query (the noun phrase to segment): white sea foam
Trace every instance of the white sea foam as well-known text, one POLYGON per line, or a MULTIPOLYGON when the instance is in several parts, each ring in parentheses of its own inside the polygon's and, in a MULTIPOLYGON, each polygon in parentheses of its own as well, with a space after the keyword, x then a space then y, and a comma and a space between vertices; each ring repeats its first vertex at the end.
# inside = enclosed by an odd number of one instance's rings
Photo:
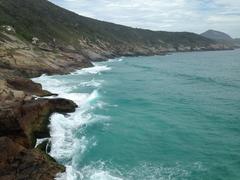
POLYGON ((120 57, 122 58, 109 59, 108 62, 119 62, 123 61, 124 57, 120 57))
POLYGON ((67 93, 71 91, 74 87, 74 86, 69 84, 69 82, 62 80, 60 80, 50 76, 43 75, 37 78, 33 78, 32 80, 34 81, 42 84, 43 89, 45 89, 51 92, 59 94, 63 93, 67 93))
POLYGON ((177 177, 182 179, 186 179, 190 177, 191 173, 189 169, 193 169, 198 170, 200 169, 194 164, 196 163, 192 164, 185 165, 181 163, 176 163, 175 165, 171 166, 157 165, 145 163, 139 165, 131 169, 123 169, 119 170, 114 168, 112 169, 109 167, 103 162, 95 162, 91 164, 83 167, 79 170, 80 171, 74 169, 72 166, 67 168, 67 169, 66 173, 61 176, 63 179, 68 177, 72 180, 72 179, 85 180, 85 179, 92 180, 123 180, 121 179, 128 180, 142 179, 157 180, 164 180, 168 179, 171 180, 175 180, 176 178, 177 177))
POLYGON ((91 104, 99 97, 97 90, 94 90, 91 94, 83 93, 84 94, 78 93, 62 94, 61 98, 62 97, 72 100, 78 104, 79 106, 75 113, 70 114, 69 116, 65 116, 60 114, 55 114, 51 117, 51 121, 50 125, 52 142, 52 149, 50 153, 52 156, 59 160, 63 160, 66 159, 70 160, 73 156, 76 149, 78 149, 79 152, 84 153, 85 149, 88 144, 88 140, 83 136, 79 139, 80 138, 75 138, 75 131, 85 125, 101 120, 102 119, 94 115, 89 112, 95 106, 91 104))
MULTIPOLYGON (((42 76, 34 80, 37 82, 42 83, 43 88, 59 94, 59 97, 70 99, 74 101, 79 106, 74 113, 67 115, 57 114, 53 114, 50 121, 51 149, 50 155, 66 166, 66 172, 57 175, 56 179, 59 180, 119 180, 126 179, 130 180, 139 179, 158 179, 163 180, 167 179, 171 180, 175 177, 187 178, 189 175, 189 171, 183 166, 178 164, 174 167, 170 167, 158 166, 150 164, 141 164, 130 170, 123 170, 112 169, 103 162, 95 162, 92 164, 79 168, 79 161, 84 155, 89 148, 96 146, 97 140, 93 137, 87 137, 85 134, 85 128, 99 122, 104 122, 109 121, 110 117, 99 115, 92 113, 92 110, 96 108, 102 108, 109 105, 102 101, 98 90, 96 89, 89 93, 72 93, 75 84, 79 84, 79 82, 70 82, 66 79, 62 78, 59 79, 55 77, 42 76)), ((101 71, 109 70, 107 66, 103 66, 94 69, 82 70, 74 73, 83 74, 98 75, 101 71)), ((99 87, 103 81, 93 79, 84 82, 80 82, 80 85, 86 87, 99 87)), ((190 167, 201 168, 201 164, 197 163, 190 167)), ((38 141, 38 143, 44 140, 44 139, 38 141)), ((48 97, 52 99, 56 97, 48 97)), ((117 107, 117 104, 112 106, 117 107)))
MULTIPOLYGON (((40 77, 33 80, 42 84, 44 89, 54 92, 58 93, 58 97, 64 98, 72 100, 79 106, 74 113, 68 115, 64 115, 56 113, 51 116, 50 124, 51 146, 51 150, 50 155, 56 159, 60 162, 66 164, 66 172, 57 176, 56 179, 73 180, 83 179, 84 175, 79 172, 83 171, 74 169, 78 166, 78 161, 88 148, 97 144, 94 138, 90 139, 88 138, 82 133, 81 137, 76 137, 76 132, 81 132, 81 130, 90 125, 102 121, 100 122, 108 121, 109 117, 93 114, 91 111, 96 108, 101 108, 106 104, 99 100, 100 95, 97 89, 94 90, 90 93, 72 93, 73 87, 66 79, 58 79, 54 76, 50 77, 44 75, 40 77)), ((93 170, 93 173, 88 175, 92 177, 89 179, 98 179, 102 177, 107 177, 107 179, 114 179, 106 172, 104 172, 93 170)), ((81 85, 84 86, 99 87, 103 81, 99 81, 92 79, 91 81, 81 82, 81 85)), ((93 74, 110 69, 102 65, 102 67, 92 68, 87 70, 83 70, 84 73, 93 73, 93 74)), ((46 139, 38 140, 39 143, 46 139)), ((52 96, 51 98, 56 98, 56 96, 52 96)))
POLYGON ((89 177, 90 180, 122 180, 122 178, 117 177, 113 175, 108 171, 105 171, 100 169, 96 169, 90 168, 90 172, 87 173, 90 173, 85 176, 89 177))
POLYGON ((40 138, 42 139, 37 139, 36 141, 35 148, 40 144, 47 140, 49 140, 49 138, 40 138))
POLYGON ((66 166, 66 172, 58 175, 56 178, 56 180, 86 180, 84 179, 93 180, 122 180, 122 178, 116 177, 110 174, 110 172, 99 169, 96 169, 93 167, 88 166, 83 168, 79 171, 75 170, 72 166, 66 166))
POLYGON ((66 167, 66 171, 64 173, 60 173, 56 176, 55 180, 82 180, 83 178, 81 173, 73 168, 72 166, 67 165, 66 167))
POLYGON ((108 171, 103 170, 101 169, 97 169, 92 166, 86 166, 79 171, 75 169, 71 166, 66 166, 66 172, 58 175, 56 178, 56 180, 86 180, 84 179, 91 180, 122 180, 122 178, 117 177, 113 175, 108 171))
POLYGON ((103 82, 103 80, 98 80, 92 79, 91 81, 83 82, 80 83, 81 86, 88 87, 100 87, 103 82))
POLYGON ((70 73, 73 75, 82 75, 93 74, 97 74, 102 72, 111 70, 111 68, 105 65, 101 65, 95 64, 95 66, 93 67, 88 68, 84 68, 80 70, 74 71, 76 72, 70 73))
MULTIPOLYGON (((93 114, 92 110, 96 108, 102 108, 107 104, 100 100, 100 95, 97 89, 94 90, 90 93, 73 93, 76 84, 85 87, 92 87, 96 88, 100 87, 103 81, 93 79, 89 81, 76 82, 72 82, 67 78, 60 78, 57 76, 48 76, 44 75, 40 77, 32 80, 42 84, 43 88, 50 91, 58 94, 58 97, 69 99, 74 101, 79 106, 74 113, 64 115, 56 113, 52 115, 50 120, 51 150, 50 155, 59 161, 65 164, 67 172, 57 175, 56 179, 61 180, 79 180, 83 179, 98 180, 120 180, 121 178, 116 177, 109 171, 101 167, 89 166, 82 167, 81 169, 77 169, 79 161, 86 151, 86 150, 92 146, 96 146, 97 143, 94 137, 90 138, 85 136, 84 132, 84 128, 98 122, 104 122, 109 121, 109 117, 101 115, 93 114), (80 133, 80 137, 76 137, 76 132, 80 133)), ((95 64, 95 67, 87 68, 75 72, 70 75, 97 75, 102 72, 110 70, 111 68, 105 65, 101 65, 95 64)), ((51 96, 50 98, 56 98, 56 96, 51 96)), ((38 142, 42 142, 44 140, 38 140, 38 142)))
POLYGON ((191 164, 187 164, 177 163, 171 166, 161 165, 155 165, 150 163, 146 163, 140 164, 135 167, 131 169, 125 170, 121 168, 121 170, 116 169, 112 169, 106 166, 104 162, 93 162, 95 163, 83 167, 79 170, 74 169, 73 166, 66 166, 66 172, 60 175, 55 179, 60 180, 116 180, 133 180, 140 179, 159 180, 163 180, 190 179, 192 170, 200 171, 204 171, 207 169, 202 169, 202 163, 198 162, 191 164))
POLYGON ((92 95, 90 93, 90 95, 87 93, 61 93, 58 95, 62 98, 69 99, 73 101, 79 106, 83 105, 87 102, 88 98, 92 95))

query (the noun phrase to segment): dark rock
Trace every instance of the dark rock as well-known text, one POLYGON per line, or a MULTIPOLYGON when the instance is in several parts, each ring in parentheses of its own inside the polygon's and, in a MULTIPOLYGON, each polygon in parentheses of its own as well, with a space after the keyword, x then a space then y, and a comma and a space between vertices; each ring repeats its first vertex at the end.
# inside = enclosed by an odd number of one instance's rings
POLYGON ((36 149, 28 149, 16 143, 7 137, 0 137, 0 149, 3 150, 0 154, 0 179, 7 180, 25 180, 29 179, 34 180, 50 180, 54 179, 55 175, 58 173, 62 172, 66 169, 54 161, 47 155, 36 149))
POLYGON ((48 139, 47 139, 41 143, 39 145, 38 144, 36 148, 44 152, 49 153, 50 153, 51 149, 51 141, 48 139))
POLYGON ((7 83, 9 84, 11 88, 16 90, 23 91, 31 95, 36 95, 41 97, 44 96, 49 96, 53 95, 53 94, 45 90, 43 90, 41 84, 33 82, 32 80, 27 79, 19 77, 14 77, 16 78, 8 79, 7 78, 7 83))
POLYGON ((55 112, 64 113, 73 112, 77 106, 73 101, 59 98, 60 99, 46 99, 45 98, 34 100, 13 102, 9 104, 6 104, 0 108, 0 157, 0 179, 13 180, 23 180, 28 179, 35 180, 47 180, 54 179, 57 173, 62 172, 65 170, 63 166, 59 165, 54 159, 45 153, 50 151, 50 146, 47 146, 48 142, 42 143, 38 148, 34 149, 33 148, 36 142, 36 138, 42 138, 49 137, 49 131, 48 127, 50 115, 55 112))
MULTIPOLYGON (((26 147, 34 147, 37 138, 42 138, 49 137, 49 131, 48 127, 50 115, 55 112, 62 113, 74 112, 77 105, 72 101, 64 99, 58 98, 60 99, 40 99, 27 101, 17 102, 9 105, 0 109, 0 136, 7 136, 13 139, 16 135, 21 136, 21 141, 19 143, 26 147), (26 139, 23 141, 22 138, 26 139), (23 144, 21 142, 25 142, 23 144)), ((18 140, 17 138, 12 140, 18 140)))

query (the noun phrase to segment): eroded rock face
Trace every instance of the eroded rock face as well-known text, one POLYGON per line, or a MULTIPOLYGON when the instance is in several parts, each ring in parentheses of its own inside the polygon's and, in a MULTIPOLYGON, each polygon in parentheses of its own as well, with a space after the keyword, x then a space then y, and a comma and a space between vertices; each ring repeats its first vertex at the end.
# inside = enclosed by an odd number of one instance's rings
POLYGON ((0 159, 0 179, 8 180, 24 179, 22 180, 29 179, 35 180, 42 179, 53 179, 57 173, 64 171, 64 167, 58 164, 49 156, 39 149, 34 149, 36 138, 42 138, 49 137, 49 131, 48 127, 50 115, 55 112, 62 113, 66 113, 73 112, 77 106, 73 101, 59 98, 55 99, 40 98, 36 99, 32 96, 35 95, 40 96, 53 95, 49 92, 43 90, 41 85, 33 82, 30 80, 19 77, 8 79, 0 81, 0 159))
POLYGON ((82 52, 73 50, 69 51, 62 49, 55 49, 46 43, 42 42, 37 44, 37 45, 24 41, 18 37, 16 33, 11 33, 7 31, 3 31, 0 27, 0 79, 6 79, 18 77, 34 77, 39 76, 43 74, 61 74, 68 73, 76 69, 85 67, 89 67, 93 66, 89 59, 82 54, 82 52))
POLYGON ((73 112, 77 106, 74 102, 64 99, 47 99, 41 98, 35 99, 35 96, 41 97, 55 95, 43 89, 41 85, 25 78, 30 78, 46 74, 65 74, 79 68, 88 67, 92 66, 91 62, 82 55, 73 50, 64 52, 58 49, 54 50, 44 46, 36 46, 20 39, 16 36, 15 32, 0 29, 0 152, 0 179, 6 180, 19 179, 25 180, 54 179, 57 173, 64 171, 64 168, 56 163, 52 158, 39 148, 35 149, 36 138, 42 138, 49 137, 49 131, 48 127, 50 115, 55 112, 64 113, 73 112))
POLYGON ((34 180, 47 180, 54 179, 57 173, 63 172, 65 169, 43 151, 34 148, 36 142, 36 138, 44 138, 49 137, 49 131, 48 127, 50 115, 55 112, 64 113, 74 112, 77 105, 72 101, 60 98, 56 99, 45 99, 41 99, 17 102, 13 102, 10 104, 2 105, 0 109, 0 151, 1 149, 0 158, 0 179, 7 180, 29 179, 34 180))
POLYGON ((1 151, 0 156, 0 179, 5 180, 42 180, 53 180, 56 174, 65 170, 64 167, 58 164, 49 156, 44 154, 40 151, 36 149, 28 149, 16 143, 8 137, 0 137, 0 149, 6 151, 1 151))
POLYGON ((15 141, 24 146, 28 148, 33 148, 35 144, 37 138, 42 138, 49 137, 49 131, 48 127, 50 115, 55 112, 64 113, 74 112, 77 105, 73 102, 69 100, 63 99, 40 99, 36 100, 32 100, 28 101, 16 102, 9 105, 3 106, 0 110, 0 136, 7 136, 11 138, 15 141), (18 135, 18 138, 14 137, 18 135))
POLYGON ((41 85, 32 81, 31 80, 19 77, 14 77, 16 78, 12 78, 3 80, 0 79, 0 105, 2 104, 6 104, 18 101, 27 101, 33 99, 33 95, 41 97, 46 96, 55 95, 57 94, 53 94, 45 90, 43 90, 41 85))
POLYGON ((45 96, 49 96, 54 95, 48 91, 42 89, 42 88, 41 84, 33 82, 33 81, 28 79, 19 77, 14 77, 16 78, 8 79, 7 78, 7 82, 10 87, 11 88, 15 90, 22 91, 30 95, 34 95, 42 97, 45 96))

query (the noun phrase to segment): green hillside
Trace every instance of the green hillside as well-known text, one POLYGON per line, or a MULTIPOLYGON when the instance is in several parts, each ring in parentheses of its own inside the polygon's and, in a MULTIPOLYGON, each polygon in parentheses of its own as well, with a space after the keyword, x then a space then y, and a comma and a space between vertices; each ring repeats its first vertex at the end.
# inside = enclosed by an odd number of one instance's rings
POLYGON ((206 46, 215 42, 206 38, 193 33, 183 32, 175 32, 177 33, 158 31, 158 32, 147 30, 132 28, 96 20, 84 17, 59 7, 45 0, 0 0, 0 25, 9 25, 14 27, 20 36, 30 41, 34 37, 38 37, 41 41, 46 42, 51 45, 62 47, 69 45, 73 46, 76 49, 81 49, 83 44, 78 41, 85 42, 92 45, 95 44, 103 49, 107 49, 109 47, 113 48, 116 52, 124 46, 130 51, 137 46, 152 47, 177 47, 181 45, 194 47, 199 46, 206 46))
POLYGON ((52 49, 69 50, 77 52, 91 59, 102 59, 108 57, 112 57, 124 55, 147 55, 160 54, 167 52, 201 50, 211 50, 228 49, 229 47, 220 44, 212 40, 194 33, 184 32, 176 32, 154 31, 129 27, 101 21, 81 16, 70 11, 64 9, 53 4, 46 0, 0 0, 0 25, 11 25, 16 31, 18 36, 23 38, 31 42, 33 37, 35 37, 48 46, 52 49))

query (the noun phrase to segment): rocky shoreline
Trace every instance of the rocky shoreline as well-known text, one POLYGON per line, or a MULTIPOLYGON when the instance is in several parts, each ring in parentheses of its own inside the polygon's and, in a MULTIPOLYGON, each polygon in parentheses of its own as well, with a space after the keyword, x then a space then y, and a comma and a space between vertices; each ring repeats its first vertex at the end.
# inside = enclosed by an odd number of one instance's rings
POLYGON ((200 49, 192 49, 188 47, 179 47, 179 49, 144 49, 142 46, 131 51, 123 47, 119 53, 114 53, 114 50, 104 51, 94 46, 85 50, 80 52, 72 50, 72 48, 53 48, 44 43, 36 44, 36 42, 29 43, 18 36, 13 28, 9 27, 0 31, 0 123, 0 150, 2 151, 0 155, 0 179, 8 180, 23 179, 36 179, 47 180, 54 179, 57 173, 64 172, 65 168, 57 163, 55 160, 46 153, 46 141, 39 145, 35 148, 37 138, 47 138, 50 136, 48 127, 49 123, 49 117, 54 113, 67 113, 74 112, 77 105, 70 100, 58 98, 52 99, 48 99, 43 97, 55 95, 50 92, 43 90, 41 85, 30 80, 29 78, 37 77, 43 74, 65 74, 77 69, 89 67, 93 66, 90 60, 94 61, 123 56, 152 55, 156 55, 179 51, 182 52, 189 51, 212 50, 223 50, 228 48, 223 46, 217 45, 200 49))
POLYGON ((47 99, 43 97, 46 96, 53 95, 51 93, 42 89, 41 85, 24 78, 15 77, 15 79, 11 79, 1 80, 1 91, 0 112, 0 147, 1 151, 0 160, 0 179, 54 179, 57 173, 63 172, 65 168, 57 163, 56 161, 45 153, 45 148, 34 148, 36 143, 36 138, 45 138, 50 136, 48 126, 50 117, 52 113, 65 113, 74 112, 77 105, 70 100, 58 98, 54 99, 47 99), (40 98, 35 98, 37 96, 40 98))
POLYGON ((30 80, 29 78, 38 77, 44 73, 49 74, 63 74, 68 73, 78 68, 91 67, 92 63, 80 54, 73 52, 67 52, 59 50, 47 51, 39 48, 17 37, 14 31, 0 31, 0 121, 0 179, 6 180, 25 179, 40 179, 47 180, 54 179, 57 173, 64 172, 65 167, 59 164, 51 157, 46 152, 46 141, 35 148, 37 138, 49 138, 49 117, 54 113, 67 113, 74 112, 77 106, 73 101, 59 98, 51 99, 44 98, 44 97, 56 95, 42 89, 41 85, 30 80))
POLYGON ((54 159, 49 156, 42 150, 34 147, 36 142, 36 138, 49 137, 49 132, 48 128, 49 120, 50 115, 55 112, 62 113, 66 113, 75 111, 76 106, 73 102, 65 99, 55 99, 51 100, 47 99, 39 99, 25 102, 21 102, 13 104, 9 106, 2 108, 0 112, 1 126, 1 130, 0 145, 2 151, 0 157, 1 161, 0 166, 0 179, 53 179, 57 173, 62 172, 66 169, 57 163, 54 159))

